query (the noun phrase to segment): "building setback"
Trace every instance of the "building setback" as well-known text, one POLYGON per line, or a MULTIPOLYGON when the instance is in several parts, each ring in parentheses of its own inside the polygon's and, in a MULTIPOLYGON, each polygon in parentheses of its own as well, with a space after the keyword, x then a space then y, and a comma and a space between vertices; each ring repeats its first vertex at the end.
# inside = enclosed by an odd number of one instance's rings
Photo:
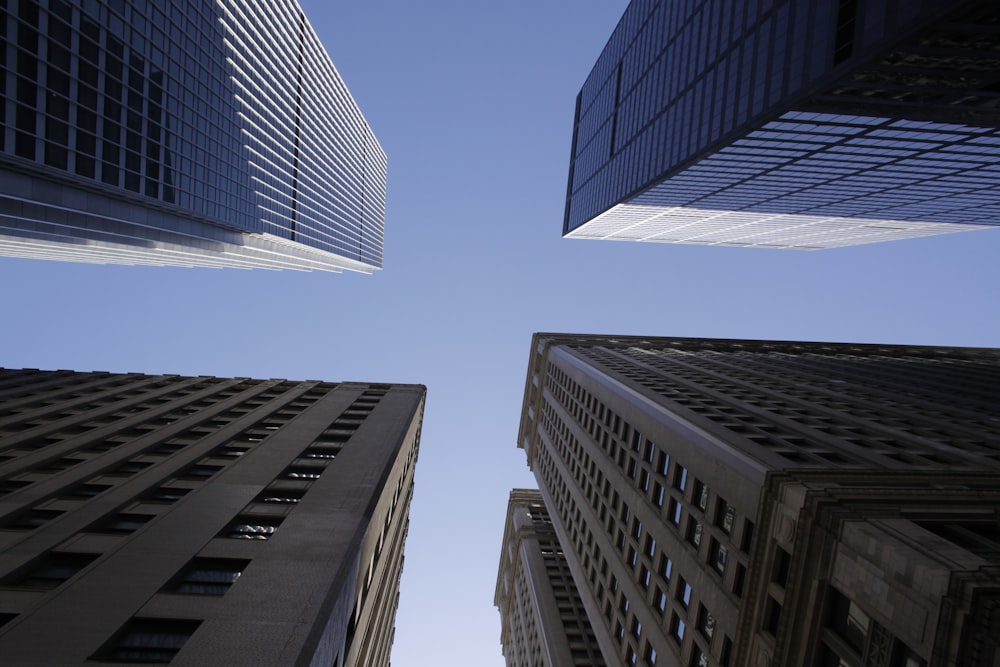
POLYGON ((634 0, 627 8, 577 98, 563 235, 568 237, 739 246, 815 249, 919 237, 995 226, 1000 205, 1000 113, 1000 39, 992 28, 1000 17, 1000 4, 991 0, 935 1, 776 0, 765 2, 634 0))
POLYGON ((5 102, 0 105, 0 255, 83 262, 372 272, 382 264, 386 160, 383 151, 296 0, 248 3, 235 0, 53 1, 4 3, 0 11, 0 86, 5 102))
POLYGON ((494 603, 501 613, 501 642, 508 667, 604 667, 604 661, 547 510, 538 490, 514 489, 510 496, 494 603))
POLYGON ((519 437, 604 657, 608 665, 906 665, 993 665, 1000 652, 1000 409, 1000 349, 535 334, 532 344, 519 437))
POLYGON ((423 386, 22 370, 5 370, 0 373, 0 647, 4 664, 19 665, 146 662, 180 665, 239 664, 388 666, 425 394, 423 386))

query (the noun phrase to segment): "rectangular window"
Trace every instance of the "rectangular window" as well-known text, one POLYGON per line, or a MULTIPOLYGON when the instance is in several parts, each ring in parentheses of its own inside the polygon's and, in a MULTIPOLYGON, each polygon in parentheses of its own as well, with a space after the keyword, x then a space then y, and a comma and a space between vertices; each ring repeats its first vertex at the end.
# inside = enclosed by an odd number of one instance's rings
POLYGON ((202 558, 198 557, 193 559, 165 586, 164 590, 177 593, 205 595, 223 595, 236 581, 249 564, 250 560, 218 558, 202 558))
POLYGON ((674 473, 673 486, 680 491, 684 491, 686 487, 688 473, 685 467, 677 463, 674 473))
POLYGON ((150 502, 157 502, 171 504, 178 501, 189 493, 191 489, 165 486, 161 486, 147 494, 143 499, 150 502))
POLYGON ((657 508, 662 508, 664 503, 665 489, 660 483, 654 481, 652 496, 653 503, 657 508))
POLYGON ((236 539, 259 540, 269 540, 283 520, 283 517, 240 515, 221 532, 219 536, 236 539))
POLYGON ((153 519, 154 515, 126 513, 117 513, 99 521, 87 529, 88 532, 92 532, 116 534, 129 534, 134 532, 153 519))
POLYGON ((728 560, 728 549, 720 543, 713 537, 710 542, 709 559, 709 563, 713 568, 717 572, 721 575, 724 574, 728 560))
POLYGON ((669 509, 668 518, 671 523, 676 526, 680 526, 682 505, 675 499, 671 498, 669 505, 670 505, 669 509))
POLYGON ((106 662, 125 662, 168 663, 173 659, 197 629, 202 621, 194 620, 143 618, 133 618, 124 625, 107 644, 98 651, 94 658, 106 662))
POLYGON ((59 552, 49 552, 48 554, 30 564, 27 569, 10 577, 4 581, 2 585, 45 590, 54 589, 69 579, 97 558, 99 554, 59 552))
POLYGON ((692 590, 691 586, 687 583, 683 577, 679 577, 678 582, 676 599, 680 602, 682 606, 686 609, 689 605, 691 598, 692 590))
POLYGON ((686 628, 684 620, 677 614, 675 612, 672 616, 670 628, 670 633, 674 640, 679 644, 683 641, 685 634, 686 628))
POLYGON ((704 636, 706 640, 711 641, 715 630, 715 619, 704 605, 700 605, 698 617, 698 631, 704 636))
POLYGON ((772 571, 772 581, 783 588, 787 585, 787 582, 791 557, 789 553, 779 546, 776 546, 772 571))
POLYGON ((694 495, 694 503, 703 511, 707 508, 709 494, 708 487, 703 482, 696 480, 694 495))
POLYGON ((696 520, 691 516, 688 521, 686 538, 688 542, 697 548, 700 544, 703 530, 701 523, 696 520))
POLYGON ((282 504, 298 504, 305 495, 305 490, 299 489, 291 489, 271 488, 269 487, 263 491, 255 498, 255 502, 282 504))
POLYGON ((282 478, 293 480, 314 480, 319 479, 323 471, 322 467, 303 466, 299 465, 288 466, 282 474, 282 478))
POLYGON ((732 530, 735 516, 735 508, 723 499, 719 498, 716 509, 716 515, 715 524, 727 534, 730 534, 732 530))

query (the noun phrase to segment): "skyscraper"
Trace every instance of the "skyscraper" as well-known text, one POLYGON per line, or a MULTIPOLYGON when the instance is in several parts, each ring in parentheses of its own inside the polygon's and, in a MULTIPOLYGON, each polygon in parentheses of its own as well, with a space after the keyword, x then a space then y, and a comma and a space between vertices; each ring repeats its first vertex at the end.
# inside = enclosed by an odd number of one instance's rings
POLYGON ((933 347, 535 334, 532 344, 519 437, 607 664, 634 665, 992 665, 1000 649, 996 628, 1000 589, 1000 350, 933 347))
POLYGON ((47 3, 11 2, 0 9, 0 86, 6 103, 0 106, 0 255, 102 263, 372 271, 381 267, 386 163, 382 149, 296 1, 252 2, 177 0, 155 3, 138 0, 53 0, 47 3))
POLYGON ((148 662, 177 664, 388 665, 425 394, 423 386, 89 373, 6 370, 0 373, 0 654, 5 664, 77 664, 85 662, 148 662))
POLYGON ((747 3, 634 0, 628 7, 577 97, 563 235, 575 238, 811 249, 827 248, 985 228, 997 225, 1000 142, 1000 60, 993 26, 1000 16, 996 2, 969 0, 948 3, 835 0, 779 0, 747 3))
POLYGON ((510 496, 494 603, 501 613, 501 642, 508 667, 604 667, 604 661, 565 557, 540 494, 537 490, 514 489, 510 496))

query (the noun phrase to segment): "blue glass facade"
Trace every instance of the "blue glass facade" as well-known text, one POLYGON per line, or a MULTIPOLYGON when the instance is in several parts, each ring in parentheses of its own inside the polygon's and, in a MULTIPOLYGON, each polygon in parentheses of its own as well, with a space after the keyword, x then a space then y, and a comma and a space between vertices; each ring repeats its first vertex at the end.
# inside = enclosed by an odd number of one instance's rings
POLYGON ((384 153, 297 3, 291 0, 256 3, 198 0, 49 0, 42 2, 0 1, 0 92, 4 93, 0 113, 0 205, 6 215, 0 230, 0 253, 86 261, 372 271, 381 266, 386 163, 384 153))
POLYGON ((989 29, 1000 13, 984 3, 861 3, 850 0, 762 0, 758 2, 634 0, 628 8, 578 95, 564 231, 570 237, 777 247, 823 248, 994 226, 1000 206, 1000 172, 993 165, 1000 156, 999 59, 994 55, 1000 42, 989 29))

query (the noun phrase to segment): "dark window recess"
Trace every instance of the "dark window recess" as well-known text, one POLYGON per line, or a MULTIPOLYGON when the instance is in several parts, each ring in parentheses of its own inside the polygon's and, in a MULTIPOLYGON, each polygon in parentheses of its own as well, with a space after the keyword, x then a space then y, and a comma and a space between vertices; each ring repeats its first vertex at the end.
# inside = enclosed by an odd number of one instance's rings
POLYGON ((168 663, 173 659, 197 629, 201 621, 193 620, 143 618, 132 618, 91 659, 108 662, 168 663))
POLYGON ((86 530, 93 532, 117 534, 129 534, 134 532, 154 518, 154 515, 123 513, 119 513, 106 518, 94 524, 86 530))
POLYGON ((81 500, 88 499, 97 495, 110 488, 110 485, 95 484, 85 483, 81 483, 67 490, 61 497, 67 499, 81 500))
POLYGON ((772 581, 780 586, 784 588, 787 584, 789 570, 791 558, 790 554, 781 547, 776 547, 772 571, 772 581))
POLYGON ((143 498, 147 501, 155 502, 172 503, 176 502, 187 495, 191 489, 183 488, 178 488, 163 486, 152 491, 143 498))
POLYGON ((315 459, 332 460, 341 452, 341 447, 323 446, 314 445, 307 448, 303 454, 304 458, 311 459, 315 459))
POLYGON ((164 590, 178 593, 204 595, 223 595, 236 581, 249 564, 249 560, 217 558, 200 558, 195 558, 184 567, 182 571, 165 586, 164 590))
POLYGON ((0 480, 0 496, 9 494, 31 484, 31 482, 23 480, 17 480, 8 479, 4 480, 0 480))
POLYGON ((197 480, 207 479, 216 473, 222 470, 222 466, 218 466, 199 464, 195 464, 185 469, 178 477, 182 479, 197 480))
POLYGON ((305 490, 297 489, 292 489, 268 488, 263 491, 255 498, 255 502, 285 504, 297 504, 305 496, 305 490))
POLYGON ((168 456, 184 448, 184 445, 175 443, 162 443, 142 453, 151 456, 168 456))
POLYGON ((833 57, 835 66, 851 57, 853 51, 854 38, 857 10, 857 0, 839 0, 833 57))
POLYGON ((753 522, 747 519, 744 523, 744 529, 741 542, 741 551, 749 554, 752 547, 754 526, 753 522))
POLYGON ((777 636, 778 629, 780 622, 782 607, 776 600, 768 596, 765 608, 762 629, 773 636, 777 636))
POLYGON ((746 568, 740 563, 736 563, 736 572, 733 583, 733 593, 738 597, 742 597, 744 589, 746 574, 746 568))
POLYGON ((127 461, 107 472, 108 475, 121 476, 128 476, 136 474, 151 466, 153 464, 147 462, 127 461))
POLYGON ((238 458, 244 455, 250 449, 249 447, 237 446, 226 444, 211 450, 210 455, 214 457, 227 458, 238 458))
POLYGON ((283 520, 282 517, 240 515, 220 533, 220 537, 226 537, 235 539, 262 540, 269 540, 283 520))
POLYGON ((2 525, 3 528, 22 530, 32 530, 63 514, 63 511, 32 509, 14 516, 2 525))
POLYGON ((324 468, 304 466, 290 466, 284 471, 282 475, 285 479, 304 480, 312 480, 319 479, 324 468))
POLYGON ((53 589, 69 579, 97 558, 98 554, 50 552, 28 566, 28 568, 6 579, 4 585, 47 590, 53 589))

